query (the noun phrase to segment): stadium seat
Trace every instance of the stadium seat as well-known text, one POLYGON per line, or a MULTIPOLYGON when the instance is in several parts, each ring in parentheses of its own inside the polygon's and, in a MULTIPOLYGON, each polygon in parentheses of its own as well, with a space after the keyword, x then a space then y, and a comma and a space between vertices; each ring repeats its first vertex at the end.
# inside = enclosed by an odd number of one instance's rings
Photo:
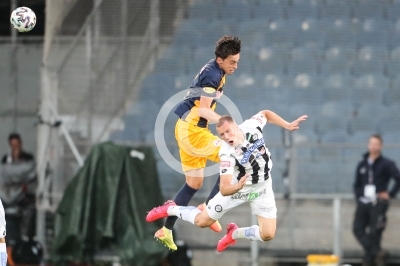
MULTIPOLYGON (((388 88, 389 88, 390 83, 388 79, 380 73, 377 73, 373 74, 365 74, 354 79, 354 88, 365 89, 374 89, 378 91, 382 91, 387 89, 388 88)), ((364 72, 362 73, 366 73, 368 72, 364 72)))
POLYGON ((358 4, 354 9, 354 16, 359 19, 373 18, 382 19, 384 15, 384 11, 388 5, 388 1, 383 0, 379 1, 373 0, 361 0, 357 2, 358 4))
POLYGON ((382 90, 379 88, 356 88, 358 87, 349 89, 349 99, 353 106, 357 107, 360 106, 365 103, 365 104, 380 105, 382 101, 382 90))
POLYGON ((349 90, 349 88, 353 87, 353 85, 354 81, 352 76, 347 73, 348 74, 334 74, 327 76, 324 80, 324 88, 329 89, 342 89, 349 90))
POLYGON ((351 72, 352 66, 352 62, 346 59, 338 59, 334 60, 324 61, 321 65, 320 73, 323 75, 336 74, 347 74, 351 72))
POLYGON ((295 89, 296 88, 300 88, 309 89, 309 88, 314 89, 317 91, 318 90, 322 87, 322 79, 320 76, 314 75, 307 73, 303 73, 295 76, 293 85, 295 89))
POLYGON ((352 61, 350 60, 355 60, 357 55, 356 49, 353 49, 349 47, 335 46, 330 46, 325 52, 325 60, 329 61, 332 60, 347 60, 352 61))
POLYGON ((386 47, 384 46, 380 46, 376 47, 372 46, 365 46, 361 48, 360 49, 358 53, 358 60, 366 60, 364 61, 373 60, 387 60, 388 58, 388 52, 386 47))
POLYGON ((267 40, 265 35, 267 30, 269 26, 269 22, 265 19, 256 19, 254 20, 250 20, 241 22, 238 28, 238 35, 244 40, 252 44, 263 45, 265 45, 267 40))
POLYGON ((370 60, 361 60, 355 61, 352 67, 352 72, 354 75, 371 74, 383 75, 385 71, 384 70, 384 64, 383 60, 376 59, 372 59, 370 60))
POLYGON ((388 45, 387 41, 388 37, 387 33, 384 31, 378 31, 376 32, 361 32, 358 36, 357 41, 358 39, 358 45, 363 46, 361 45, 376 46, 386 46, 388 45))
POLYGON ((277 74, 267 74, 263 79, 263 83, 262 83, 265 88, 272 88, 276 89, 281 88, 287 88, 291 86, 291 82, 292 80, 288 77, 283 75, 277 74))
POLYGON ((357 20, 353 20, 346 18, 341 18, 333 20, 326 22, 327 34, 327 44, 334 46, 343 46, 352 48, 356 48, 358 44, 356 43, 357 38, 362 30, 362 24, 357 20))
POLYGON ((362 31, 367 32, 389 32, 393 30, 393 23, 390 21, 384 19, 374 18, 367 18, 363 21, 362 26, 362 31))
POLYGON ((373 117, 377 120, 389 114, 390 113, 388 109, 384 106, 382 104, 378 103, 365 102, 357 107, 356 112, 356 117, 365 118, 369 118, 373 117))
POLYGON ((400 124, 400 120, 398 119, 398 115, 394 115, 392 116, 388 116, 383 118, 379 120, 377 127, 377 131, 381 134, 383 135, 384 134, 387 132, 392 132, 397 133, 399 132, 400 124))
POLYGON ((386 62, 386 74, 390 77, 397 77, 400 72, 400 47, 396 47, 392 49, 390 53, 390 58, 388 62, 386 62))
POLYGON ((288 69, 288 74, 293 75, 301 74, 303 73, 307 73, 316 74, 318 70, 318 64, 317 62, 312 60, 308 60, 304 59, 305 60, 293 60, 289 62, 288 61, 287 71, 288 69))
POLYGON ((289 19, 287 20, 280 20, 272 21, 269 26, 270 27, 266 29, 266 35, 268 43, 280 44, 281 43, 293 43, 295 37, 294 33, 298 30, 299 30, 301 24, 300 20, 294 19, 289 19))
POLYGON ((389 89, 384 92, 383 101, 384 104, 388 106, 395 104, 398 105, 400 104, 400 90, 398 89, 389 89))
MULTIPOLYGON (((291 104, 299 103, 300 99, 302 103, 313 105, 320 103, 321 103, 327 99, 323 99, 323 91, 318 88, 312 87, 301 88, 297 88, 293 87, 289 92, 289 96, 288 103, 291 104)), ((295 80, 292 81, 295 82, 295 80)))
MULTIPOLYGON (((349 134, 348 140, 349 142, 358 144, 363 144, 365 145, 368 141, 368 140, 371 135, 376 133, 376 126, 369 131, 357 131, 350 135, 349 134)), ((361 159, 361 155, 360 151, 356 150, 348 150, 350 151, 346 151, 346 158, 353 159, 357 158, 361 159)))
POLYGON ((350 2, 354 2, 352 1, 336 0, 329 0, 324 3, 326 4, 321 6, 321 18, 333 19, 340 18, 350 18, 353 7, 350 2))
POLYGON ((177 58, 169 59, 161 59, 157 61, 155 68, 155 72, 161 73, 178 74, 182 74, 186 72, 186 61, 184 57, 175 57, 177 58))
POLYGON ((386 62, 386 73, 389 77, 393 78, 397 77, 397 76, 400 72, 400 61, 388 61, 390 62, 386 62))
POLYGON ((250 9, 250 15, 252 19, 258 19, 260 18, 270 20, 276 20, 283 19, 285 16, 285 11, 288 5, 286 1, 259 1, 259 5, 252 5, 250 9))
POLYGON ((400 46, 393 48, 390 52, 390 60, 393 61, 400 61, 400 46))
POLYGON ((312 43, 317 44, 321 46, 325 45, 326 39, 326 21, 324 20, 320 20, 312 19, 308 18, 301 22, 300 28, 295 32, 295 44, 297 45, 301 45, 309 43, 312 43))
POLYGON ((283 74, 285 70, 285 66, 283 61, 280 60, 275 58, 272 58, 268 60, 261 60, 253 61, 252 63, 257 72, 264 73, 265 75, 270 74, 283 74))
POLYGON ((398 76, 397 76, 392 80, 392 84, 391 88, 394 89, 399 90, 400 88, 400 77, 398 76))
MULTIPOLYGON (((400 141, 400 136, 399 132, 384 132, 382 137, 385 144, 389 143, 392 144, 398 144, 400 141)), ((395 156, 392 156, 389 153, 388 155, 386 150, 385 152, 385 155, 388 156, 390 156, 389 158, 399 158, 398 150, 397 152, 393 152, 395 153, 395 156)))
POLYGON ((361 117, 356 117, 349 120, 347 128, 350 135, 351 134, 352 135, 357 133, 358 132, 367 132, 371 134, 376 130, 377 120, 378 119, 374 117, 372 120, 371 117, 363 116, 364 117, 359 116, 361 117))
POLYGON ((203 37, 203 32, 204 28, 198 28, 198 25, 202 25, 203 21, 202 19, 189 19, 181 22, 175 33, 173 40, 172 45, 176 46, 185 47, 192 49, 203 44, 206 45, 211 45, 205 41, 203 37))
POLYGON ((306 59, 312 60, 318 62, 321 60, 322 56, 322 49, 320 46, 316 45, 305 45, 307 46, 302 46, 294 48, 291 52, 291 56, 292 60, 308 60, 306 59))
POLYGON ((388 34, 387 37, 387 42, 390 49, 392 49, 395 47, 399 46, 400 40, 400 19, 398 20, 397 20, 393 27, 393 31, 388 34))
POLYGON ((319 14, 318 5, 318 1, 312 0, 293 0, 291 6, 290 4, 287 8, 287 16, 290 18, 297 18, 301 19, 312 18, 317 18, 319 14))
POLYGON ((190 75, 186 74, 187 75, 179 75, 175 76, 174 82, 175 88, 175 92, 177 92, 181 90, 187 89, 189 87, 193 80, 195 76, 194 75, 190 75))
MULTIPOLYGON (((213 44, 224 35, 237 35, 238 33, 238 23, 232 18, 227 18, 229 19, 216 20, 208 22, 208 26, 203 29, 203 35, 200 37, 204 40, 202 41, 208 43, 205 47, 209 46, 214 49, 213 44)), ((243 40, 244 38, 239 33, 239 35, 243 40)))
POLYGON ((348 135, 344 132, 329 132, 324 135, 323 134, 322 139, 321 137, 322 143, 333 143, 331 144, 338 143, 346 143, 348 140, 348 135))
POLYGON ((216 20, 218 17, 218 12, 220 9, 218 3, 218 2, 211 1, 208 3, 197 3, 193 5, 189 5, 188 12, 188 17, 191 19, 205 19, 209 21, 216 20))
MULTIPOLYGON (((238 21, 245 21, 249 19, 250 17, 250 8, 248 4, 238 3, 233 2, 228 5, 227 5, 221 10, 220 11, 220 18, 223 19, 230 19, 234 18, 238 21)), ((218 1, 214 2, 217 3, 217 2, 218 1)))
POLYGON ((325 117, 343 117, 348 118, 353 116, 354 110, 354 109, 349 100, 345 100, 341 101, 329 101, 323 104, 321 109, 319 114, 325 117))
POLYGON ((393 21, 399 19, 400 9, 400 0, 393 0, 391 6, 390 4, 387 8, 388 18, 393 21))
POLYGON ((322 135, 332 131, 337 132, 346 132, 347 121, 344 118, 347 116, 341 117, 340 118, 337 112, 336 116, 319 116, 315 125, 315 133, 319 135, 322 135))
POLYGON ((285 63, 289 61, 291 57, 291 53, 292 49, 293 46, 288 44, 286 45, 278 44, 280 45, 269 45, 265 47, 261 47, 258 52, 258 60, 263 61, 273 60, 277 61, 281 61, 285 63))

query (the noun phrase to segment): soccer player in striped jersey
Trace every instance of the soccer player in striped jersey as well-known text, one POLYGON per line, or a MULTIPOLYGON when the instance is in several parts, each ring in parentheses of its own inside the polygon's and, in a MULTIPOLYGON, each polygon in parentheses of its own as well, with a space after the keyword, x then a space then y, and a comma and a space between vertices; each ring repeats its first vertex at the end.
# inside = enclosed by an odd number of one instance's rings
POLYGON ((6 228, 5 213, 4 208, 0 199, 0 266, 6 266, 7 264, 7 254, 5 238, 6 234, 6 228))
POLYGON ((302 116, 290 123, 286 121, 274 112, 267 110, 263 110, 238 126, 230 116, 222 116, 216 125, 217 131, 223 142, 219 152, 220 164, 220 192, 213 198, 209 202, 206 209, 202 211, 192 206, 177 206, 175 202, 169 200, 162 206, 155 208, 148 213, 146 220, 150 222, 169 216, 175 216, 200 227, 208 227, 223 216, 229 210, 245 202, 249 202, 253 213, 257 216, 258 225, 240 228, 234 223, 227 224, 227 234, 218 242, 217 251, 221 252, 231 245, 235 244, 237 239, 245 239, 263 241, 269 241, 274 237, 276 229, 276 208, 271 176, 272 162, 270 153, 264 141, 262 130, 267 122, 274 124, 291 131, 299 129, 299 124, 307 119, 306 115, 302 116))

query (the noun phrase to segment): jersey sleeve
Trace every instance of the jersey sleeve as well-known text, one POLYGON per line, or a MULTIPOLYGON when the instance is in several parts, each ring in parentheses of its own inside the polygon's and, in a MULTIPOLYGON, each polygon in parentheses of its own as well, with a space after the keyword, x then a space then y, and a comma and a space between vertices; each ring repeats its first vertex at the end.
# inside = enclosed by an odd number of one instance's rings
POLYGON ((221 77, 220 76, 210 72, 203 72, 200 78, 201 78, 201 85, 202 87, 201 96, 215 98, 217 93, 217 90, 221 81, 221 77))
POLYGON ((267 120, 264 115, 260 112, 243 122, 244 125, 248 127, 257 128, 258 126, 261 130, 266 125, 267 121, 267 120))

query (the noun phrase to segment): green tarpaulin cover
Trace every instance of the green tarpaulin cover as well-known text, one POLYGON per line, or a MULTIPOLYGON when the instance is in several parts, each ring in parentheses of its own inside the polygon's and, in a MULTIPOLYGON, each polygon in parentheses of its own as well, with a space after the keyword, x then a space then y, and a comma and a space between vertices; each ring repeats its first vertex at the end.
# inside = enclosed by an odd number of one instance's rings
POLYGON ((147 223, 144 218, 150 209, 163 203, 163 199, 159 183, 155 159, 151 147, 126 147, 107 142, 93 147, 84 164, 68 186, 56 213, 56 234, 53 247, 53 261, 60 265, 67 261, 74 262, 90 262, 96 252, 106 249, 111 249, 119 256, 123 264, 142 266, 157 265, 167 254, 167 249, 153 239, 154 233, 162 226, 161 221, 157 223, 147 223))

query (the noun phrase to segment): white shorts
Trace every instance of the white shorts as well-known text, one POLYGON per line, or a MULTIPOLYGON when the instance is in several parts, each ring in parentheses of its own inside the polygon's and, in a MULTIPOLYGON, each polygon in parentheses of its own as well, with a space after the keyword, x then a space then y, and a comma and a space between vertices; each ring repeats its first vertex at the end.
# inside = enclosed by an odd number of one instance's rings
POLYGON ((0 199, 0 238, 4 238, 6 235, 6 228, 5 213, 4 208, 0 199))
POLYGON ((219 220, 225 213, 231 209, 240 205, 245 202, 249 202, 253 213, 255 215, 267 218, 273 219, 277 217, 277 210, 275 202, 274 194, 272 188, 272 182, 271 177, 264 182, 258 184, 252 185, 247 185, 238 192, 233 195, 228 196, 224 196, 219 192, 214 198, 210 200, 207 206, 207 212, 210 217, 215 220, 219 220))

